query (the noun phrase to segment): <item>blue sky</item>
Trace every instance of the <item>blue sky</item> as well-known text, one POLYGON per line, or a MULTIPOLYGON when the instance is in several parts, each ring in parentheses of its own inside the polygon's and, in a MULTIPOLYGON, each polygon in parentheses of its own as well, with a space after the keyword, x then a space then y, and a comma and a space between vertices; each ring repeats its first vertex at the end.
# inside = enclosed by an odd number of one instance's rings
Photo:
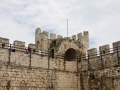
POLYGON ((26 45, 30 43, 34 43, 35 42, 35 38, 34 33, 35 35, 35 28, 40 27, 42 31, 47 31, 51 33, 56 33, 57 35, 61 35, 65 37, 66 37, 67 33, 66 34, 67 22, 67 18, 69 21, 69 36, 85 31, 89 31, 90 47, 88 48, 98 48, 98 47, 106 44, 110 44, 112 48, 112 43, 120 40, 120 0, 0 0, 0 37, 9 38, 11 44, 14 40, 18 40, 26 42, 26 45))

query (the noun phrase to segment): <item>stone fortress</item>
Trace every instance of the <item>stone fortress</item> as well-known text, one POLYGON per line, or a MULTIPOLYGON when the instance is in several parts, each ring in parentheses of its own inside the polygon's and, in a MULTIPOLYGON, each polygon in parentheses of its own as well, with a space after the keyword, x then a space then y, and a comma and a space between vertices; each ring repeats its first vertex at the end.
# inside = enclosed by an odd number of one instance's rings
POLYGON ((108 44, 99 47, 99 51, 98 52, 96 48, 90 49, 88 51, 89 43, 89 35, 88 31, 84 31, 82 35, 82 33, 77 34, 77 38, 75 34, 71 37, 64 37, 64 38, 60 35, 58 35, 56 39, 56 34, 50 33, 50 35, 49 34, 48 32, 44 31, 42 32, 40 28, 37 28, 35 32, 35 44, 31 44, 27 45, 31 48, 31 53, 29 56, 25 51, 25 42, 20 41, 16 40, 11 44, 9 43, 9 39, 0 37, 0 90, 119 90, 120 86, 120 41, 114 42, 113 44, 113 48, 111 48, 108 44), (39 51, 44 51, 44 53, 40 55, 39 51), (50 39, 48 37, 50 36, 50 39))

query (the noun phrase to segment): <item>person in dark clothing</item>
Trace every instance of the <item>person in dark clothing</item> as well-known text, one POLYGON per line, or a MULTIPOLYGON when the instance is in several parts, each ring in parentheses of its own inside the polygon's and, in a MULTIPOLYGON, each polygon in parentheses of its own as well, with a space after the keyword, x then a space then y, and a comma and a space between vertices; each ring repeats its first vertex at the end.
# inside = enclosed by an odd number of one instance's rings
POLYGON ((28 55, 32 54, 31 53, 31 49, 28 45, 28 55))

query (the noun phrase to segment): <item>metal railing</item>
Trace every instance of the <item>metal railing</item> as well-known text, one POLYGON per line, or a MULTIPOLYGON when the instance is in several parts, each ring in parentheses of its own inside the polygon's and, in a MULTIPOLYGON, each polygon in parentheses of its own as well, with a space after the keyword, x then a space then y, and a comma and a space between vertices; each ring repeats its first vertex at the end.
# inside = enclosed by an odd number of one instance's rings
MULTIPOLYGON (((102 69, 106 67, 105 66, 104 61, 107 56, 108 59, 111 55, 111 58, 113 54, 115 54, 114 58, 116 55, 117 60, 114 60, 110 58, 111 62, 111 63, 116 62, 118 63, 113 66, 118 66, 120 63, 120 47, 113 47, 115 48, 106 49, 104 53, 102 52, 104 51, 99 51, 96 53, 86 54, 85 56, 77 55, 74 59, 75 62, 76 60, 77 65, 77 69, 80 67, 78 67, 80 64, 78 63, 84 62, 88 63, 86 64, 89 69, 89 71, 91 67, 95 67, 97 65, 101 67, 102 69), (94 63, 93 61, 94 59, 94 63), (92 66, 91 64, 92 62, 92 66)), ((10 61, 12 51, 13 52, 12 50, 14 49, 14 52, 21 51, 19 52, 23 52, 27 54, 25 48, 23 47, 18 46, 14 46, 14 44, 5 43, 3 44, 5 45, 1 44, 0 48, 4 49, 8 49, 9 51, 9 56, 8 65, 10 65, 10 61)), ((39 55, 41 57, 49 57, 47 58, 51 60, 52 56, 51 58, 52 54, 51 56, 52 53, 51 53, 49 48, 46 52, 46 50, 42 50, 45 52, 42 54, 41 53, 40 55, 39 50, 36 50, 31 48, 31 51, 29 56, 30 62, 29 67, 31 67, 31 58, 32 60, 31 56, 34 54, 39 55)), ((58 59, 56 58, 63 59, 64 61, 64 65, 66 64, 65 55, 66 54, 54 53, 54 59, 58 59)))

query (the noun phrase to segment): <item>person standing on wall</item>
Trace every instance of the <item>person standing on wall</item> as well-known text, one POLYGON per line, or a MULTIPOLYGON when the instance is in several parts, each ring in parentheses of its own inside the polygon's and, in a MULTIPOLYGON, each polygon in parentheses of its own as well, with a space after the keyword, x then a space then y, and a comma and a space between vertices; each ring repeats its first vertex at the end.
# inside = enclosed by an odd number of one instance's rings
POLYGON ((28 49, 28 55, 32 54, 31 53, 31 49, 29 45, 27 51, 28 49))
POLYGON ((41 55, 43 58, 44 54, 44 50, 41 51, 41 55))
POLYGON ((44 55, 44 50, 39 50, 39 54, 41 55, 42 58, 44 55))

